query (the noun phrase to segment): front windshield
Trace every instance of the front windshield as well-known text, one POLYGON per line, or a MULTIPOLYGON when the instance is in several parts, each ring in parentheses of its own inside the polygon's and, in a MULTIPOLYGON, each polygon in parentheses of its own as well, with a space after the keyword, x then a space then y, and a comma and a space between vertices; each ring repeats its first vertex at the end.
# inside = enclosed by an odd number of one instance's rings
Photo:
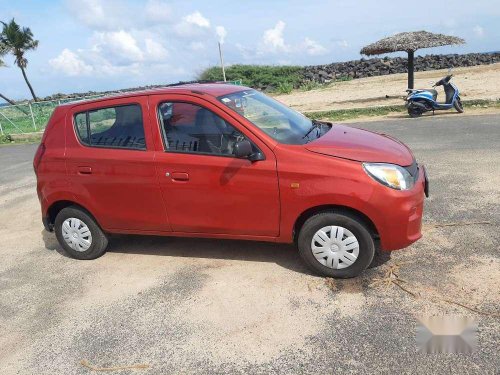
POLYGON ((321 126, 327 124, 312 121, 303 115, 289 108, 283 104, 255 90, 246 90, 222 96, 218 98, 223 104, 240 114, 278 142, 286 144, 304 144, 320 136, 330 128, 326 125, 324 130, 321 126))

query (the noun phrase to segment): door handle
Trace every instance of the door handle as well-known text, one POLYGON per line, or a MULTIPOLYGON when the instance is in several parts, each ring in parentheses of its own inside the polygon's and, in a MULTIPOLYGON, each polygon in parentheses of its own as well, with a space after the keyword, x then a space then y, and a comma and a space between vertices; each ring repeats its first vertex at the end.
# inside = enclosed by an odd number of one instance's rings
POLYGON ((78 173, 81 174, 92 174, 92 170, 91 167, 85 166, 79 166, 78 169, 78 173))
POLYGON ((187 181, 189 180, 189 176, 188 173, 180 172, 171 172, 170 175, 171 179, 175 181, 187 181))

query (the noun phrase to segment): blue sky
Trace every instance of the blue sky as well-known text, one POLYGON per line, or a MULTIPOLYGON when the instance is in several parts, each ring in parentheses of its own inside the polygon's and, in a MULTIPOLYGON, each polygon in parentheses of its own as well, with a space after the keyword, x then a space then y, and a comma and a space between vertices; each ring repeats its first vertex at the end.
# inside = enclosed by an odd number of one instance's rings
MULTIPOLYGON (((225 1, 107 0, 48 0, 42 1, 0 0, 0 20, 7 21, 14 17, 21 26, 29 26, 40 43, 37 50, 27 54, 29 64, 27 72, 38 96, 44 96, 59 92, 65 93, 107 90, 151 84, 160 84, 192 79, 205 68, 218 63, 217 41, 222 39, 226 63, 288 64, 313 65, 360 58, 361 47, 389 35, 404 31, 426 30, 459 36, 466 39, 467 44, 463 46, 421 50, 419 54, 436 53, 458 53, 500 50, 500 0, 444 0, 424 3, 387 0, 286 1, 282 0, 225 1)), ((26 98, 30 95, 19 70, 14 66, 12 57, 5 57, 8 68, 0 68, 0 92, 15 99, 26 98)))

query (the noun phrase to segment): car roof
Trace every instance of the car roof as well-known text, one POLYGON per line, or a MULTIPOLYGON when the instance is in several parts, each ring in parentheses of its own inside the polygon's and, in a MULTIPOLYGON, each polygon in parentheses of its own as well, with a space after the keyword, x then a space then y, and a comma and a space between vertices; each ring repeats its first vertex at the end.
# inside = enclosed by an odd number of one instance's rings
POLYGON ((245 90, 252 90, 251 88, 237 85, 222 83, 189 83, 187 84, 182 84, 162 87, 143 90, 125 92, 108 95, 96 98, 78 100, 65 103, 60 105, 60 107, 69 107, 80 104, 98 103, 104 101, 112 99, 151 95, 173 94, 206 95, 217 97, 245 90))

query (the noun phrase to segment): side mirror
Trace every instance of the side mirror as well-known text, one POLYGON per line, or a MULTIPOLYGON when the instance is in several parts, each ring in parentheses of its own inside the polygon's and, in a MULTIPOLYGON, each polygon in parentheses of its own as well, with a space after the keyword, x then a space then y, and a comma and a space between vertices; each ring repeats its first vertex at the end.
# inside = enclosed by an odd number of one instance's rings
POLYGON ((234 149, 233 151, 234 155, 238 158, 248 158, 252 153, 252 147, 251 143, 247 140, 243 140, 238 142, 234 145, 234 149))
POLYGON ((234 145, 233 154, 238 158, 245 158, 253 162, 255 161, 264 160, 265 158, 263 154, 259 151, 260 152, 253 152, 253 148, 249 140, 243 140, 238 142, 234 145))

